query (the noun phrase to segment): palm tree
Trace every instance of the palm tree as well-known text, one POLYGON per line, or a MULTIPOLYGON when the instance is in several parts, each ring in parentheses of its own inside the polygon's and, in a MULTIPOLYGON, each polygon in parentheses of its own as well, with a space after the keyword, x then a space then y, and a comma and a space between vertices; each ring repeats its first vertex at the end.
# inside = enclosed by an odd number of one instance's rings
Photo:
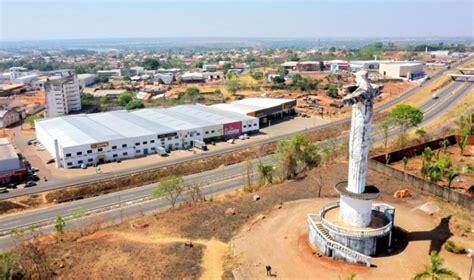
POLYGON ((461 279, 457 273, 453 271, 441 267, 445 259, 439 256, 438 252, 432 251, 430 255, 430 265, 426 267, 425 271, 414 276, 414 280, 420 280, 430 278, 433 280, 446 279, 461 279))

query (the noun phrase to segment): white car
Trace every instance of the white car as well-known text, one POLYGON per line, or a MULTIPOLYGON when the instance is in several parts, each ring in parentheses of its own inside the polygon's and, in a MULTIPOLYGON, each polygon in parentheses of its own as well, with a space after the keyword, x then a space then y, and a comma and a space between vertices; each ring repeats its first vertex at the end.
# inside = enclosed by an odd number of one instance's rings
POLYGON ((240 135, 239 138, 239 139, 244 140, 249 139, 249 136, 246 134, 242 134, 244 135, 240 135))
POLYGON ((226 143, 233 144, 235 143, 235 139, 230 139, 226 141, 228 142, 226 143))

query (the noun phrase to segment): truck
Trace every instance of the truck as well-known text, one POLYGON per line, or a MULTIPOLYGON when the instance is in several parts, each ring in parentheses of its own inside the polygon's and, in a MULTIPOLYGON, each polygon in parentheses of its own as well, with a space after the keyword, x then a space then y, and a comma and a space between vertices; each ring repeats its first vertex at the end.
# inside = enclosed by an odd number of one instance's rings
POLYGON ((208 150, 207 146, 205 142, 201 140, 195 140, 193 144, 194 146, 195 147, 204 151, 207 151, 208 150))
POLYGON ((157 147, 156 149, 156 153, 160 155, 160 156, 164 156, 167 155, 167 152, 165 148, 163 147, 157 147))

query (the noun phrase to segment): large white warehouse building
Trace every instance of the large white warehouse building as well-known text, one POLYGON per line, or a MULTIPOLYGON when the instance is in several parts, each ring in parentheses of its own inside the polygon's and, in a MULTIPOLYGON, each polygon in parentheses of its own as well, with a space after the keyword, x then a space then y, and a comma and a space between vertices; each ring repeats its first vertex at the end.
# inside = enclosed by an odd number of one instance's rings
POLYGON ((82 114, 65 116, 36 121, 36 130, 37 138, 55 159, 57 167, 63 167, 68 168, 81 166, 82 164, 91 165, 131 158, 154 153, 161 147, 167 150, 173 150, 192 147, 196 140, 209 142, 221 139, 235 138, 244 133, 252 134, 259 131, 259 118, 235 112, 202 105, 182 105, 169 108, 153 108, 130 111, 116 111, 92 114, 82 114))

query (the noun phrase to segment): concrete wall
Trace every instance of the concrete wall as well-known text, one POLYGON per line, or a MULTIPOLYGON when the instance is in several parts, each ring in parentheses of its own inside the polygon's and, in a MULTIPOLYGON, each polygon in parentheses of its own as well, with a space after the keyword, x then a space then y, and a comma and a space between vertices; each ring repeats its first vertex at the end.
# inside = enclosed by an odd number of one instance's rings
POLYGON ((474 210, 474 201, 467 196, 455 191, 445 188, 402 171, 395 169, 388 165, 384 164, 370 158, 368 162, 368 167, 376 171, 395 178, 399 180, 403 181, 421 190, 426 191, 434 195, 442 198, 447 201, 456 203, 465 207, 468 209, 474 210))

